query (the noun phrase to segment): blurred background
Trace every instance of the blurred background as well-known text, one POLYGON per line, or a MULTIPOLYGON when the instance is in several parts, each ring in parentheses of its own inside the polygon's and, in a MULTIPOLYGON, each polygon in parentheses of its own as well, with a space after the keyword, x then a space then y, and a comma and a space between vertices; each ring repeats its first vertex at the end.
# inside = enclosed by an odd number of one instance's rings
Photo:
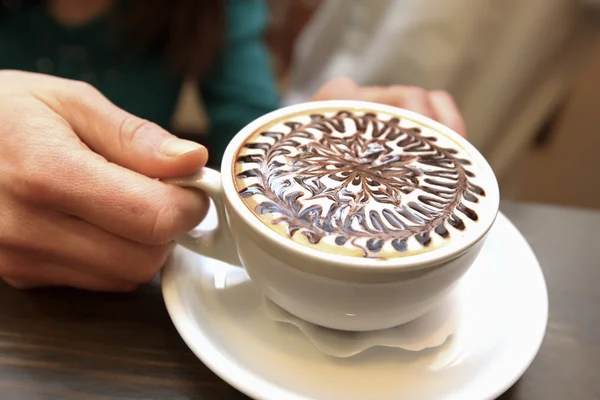
MULTIPOLYGON (((445 89, 455 97, 466 122, 469 139, 489 160, 499 179, 504 200, 540 202, 600 208, 600 169, 594 161, 600 157, 600 0, 398 0, 270 0, 271 20, 267 38, 285 104, 304 101, 323 83, 336 76, 347 76, 364 85, 413 85, 433 89, 445 89)), ((175 119, 178 131, 199 132, 205 124, 193 81, 184 86, 175 119)))

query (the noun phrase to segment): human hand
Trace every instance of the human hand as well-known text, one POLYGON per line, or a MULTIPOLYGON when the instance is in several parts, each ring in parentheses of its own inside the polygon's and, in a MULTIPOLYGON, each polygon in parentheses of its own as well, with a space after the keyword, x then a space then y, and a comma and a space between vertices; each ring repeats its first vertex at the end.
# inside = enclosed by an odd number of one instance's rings
POLYGON ((338 78, 329 82, 319 89, 311 100, 315 101, 324 100, 359 100, 385 104, 413 111, 440 122, 461 135, 466 137, 464 122, 456 104, 451 95, 444 91, 428 91, 422 88, 407 86, 393 86, 381 87, 371 86, 361 87, 348 78, 338 78))
POLYGON ((95 89, 84 83, 17 71, 0 71, 0 277, 14 287, 67 286, 100 291, 130 291, 152 279, 165 261, 176 236, 193 228, 205 215, 208 203, 206 198, 185 189, 165 184, 154 178, 166 178, 192 174, 207 162, 207 149, 195 143, 178 139, 154 124, 131 115, 112 104, 95 89))

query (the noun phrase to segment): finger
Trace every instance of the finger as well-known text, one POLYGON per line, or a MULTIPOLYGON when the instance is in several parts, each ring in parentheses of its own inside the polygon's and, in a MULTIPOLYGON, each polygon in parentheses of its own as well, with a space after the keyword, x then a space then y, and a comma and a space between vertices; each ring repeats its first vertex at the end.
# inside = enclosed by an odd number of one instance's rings
POLYGON ((26 257, 15 253, 7 253, 5 252, 0 255, 0 269, 3 280, 13 287, 20 289, 29 289, 42 287, 59 286, 71 287, 94 291, 126 292, 130 292, 134 290, 139 286, 137 283, 114 279, 110 279, 89 273, 76 270, 57 263, 35 260, 30 257, 26 257))
POLYGON ((112 279, 122 280, 142 284, 151 281, 156 275, 165 262, 174 245, 173 242, 161 245, 150 246, 131 241, 112 234, 77 218, 64 218, 57 220, 42 237, 58 237, 62 238, 61 242, 56 241, 50 242, 41 249, 42 253, 47 253, 49 258, 62 258, 66 263, 74 268, 112 279))
POLYGON ((359 87, 353 80, 343 77, 341 78, 337 78, 327 83, 319 89, 311 99, 313 101, 338 100, 360 100, 359 95, 359 87))
POLYGON ((429 97, 429 93, 424 88, 403 86, 392 86, 388 87, 366 87, 361 90, 362 94, 362 99, 364 100, 406 109, 420 114, 433 119, 437 117, 429 97))
POLYGON ((119 280, 137 283, 145 283, 152 280, 165 262, 174 243, 157 246, 143 245, 112 234, 77 218, 64 216, 54 212, 41 210, 20 218, 14 211, 8 215, 3 215, 1 224, 11 227, 11 235, 2 237, 0 252, 9 251, 35 255, 36 259, 59 260, 65 265, 77 270, 113 280, 119 280), (35 220, 30 216, 35 214, 35 220))
POLYGON ((43 93, 42 100, 69 123, 82 141, 90 148, 112 162, 124 167, 151 177, 166 178, 192 174, 206 164, 208 157, 207 148, 195 142, 179 139, 155 124, 135 116, 117 107, 92 86, 82 82, 57 79, 52 81, 53 85, 43 93))
POLYGON ((154 245, 163 244, 171 241, 179 235, 190 230, 198 224, 207 212, 209 201, 204 193, 163 183, 110 163, 88 150, 80 149, 64 153, 55 152, 40 155, 31 159, 28 165, 28 174, 19 180, 15 180, 16 185, 14 189, 23 201, 32 202, 40 207, 45 206, 80 218, 109 232, 140 243, 154 245))
POLYGON ((447 92, 443 91, 430 91, 430 97, 431 103, 438 117, 438 121, 461 135, 466 137, 466 133, 463 119, 454 98, 447 92))

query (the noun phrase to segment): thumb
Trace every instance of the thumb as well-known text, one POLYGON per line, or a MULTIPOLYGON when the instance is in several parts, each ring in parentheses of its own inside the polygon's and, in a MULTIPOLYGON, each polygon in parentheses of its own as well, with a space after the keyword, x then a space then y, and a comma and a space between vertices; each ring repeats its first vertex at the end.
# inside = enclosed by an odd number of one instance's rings
POLYGON ((167 178, 192 174, 204 166, 209 158, 205 147, 195 142, 180 139, 153 123, 135 116, 121 109, 112 103, 97 90, 88 84, 72 81, 66 85, 61 85, 51 107, 56 111, 68 122, 79 137, 90 149, 104 157, 109 161, 147 176, 155 178, 167 178))

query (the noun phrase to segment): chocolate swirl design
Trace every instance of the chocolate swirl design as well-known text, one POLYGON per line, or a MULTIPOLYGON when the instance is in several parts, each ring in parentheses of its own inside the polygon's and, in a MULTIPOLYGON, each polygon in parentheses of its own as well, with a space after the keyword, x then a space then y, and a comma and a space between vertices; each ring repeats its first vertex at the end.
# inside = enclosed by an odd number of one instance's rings
POLYGON ((474 183, 471 162, 456 149, 439 145, 436 135, 424 134, 421 128, 402 126, 399 118, 384 119, 371 112, 338 111, 330 116, 315 114, 279 124, 279 128, 257 132, 238 152, 236 160, 236 183, 240 197, 265 223, 285 227, 284 233, 291 238, 301 235, 312 245, 319 247, 324 238, 328 239, 330 251, 344 253, 345 249, 362 257, 389 258, 430 250, 433 237, 438 242, 450 240, 453 233, 465 230, 467 220, 475 223, 479 217, 473 206, 485 195, 484 189, 474 183), (412 242, 417 249, 410 252, 412 242))

